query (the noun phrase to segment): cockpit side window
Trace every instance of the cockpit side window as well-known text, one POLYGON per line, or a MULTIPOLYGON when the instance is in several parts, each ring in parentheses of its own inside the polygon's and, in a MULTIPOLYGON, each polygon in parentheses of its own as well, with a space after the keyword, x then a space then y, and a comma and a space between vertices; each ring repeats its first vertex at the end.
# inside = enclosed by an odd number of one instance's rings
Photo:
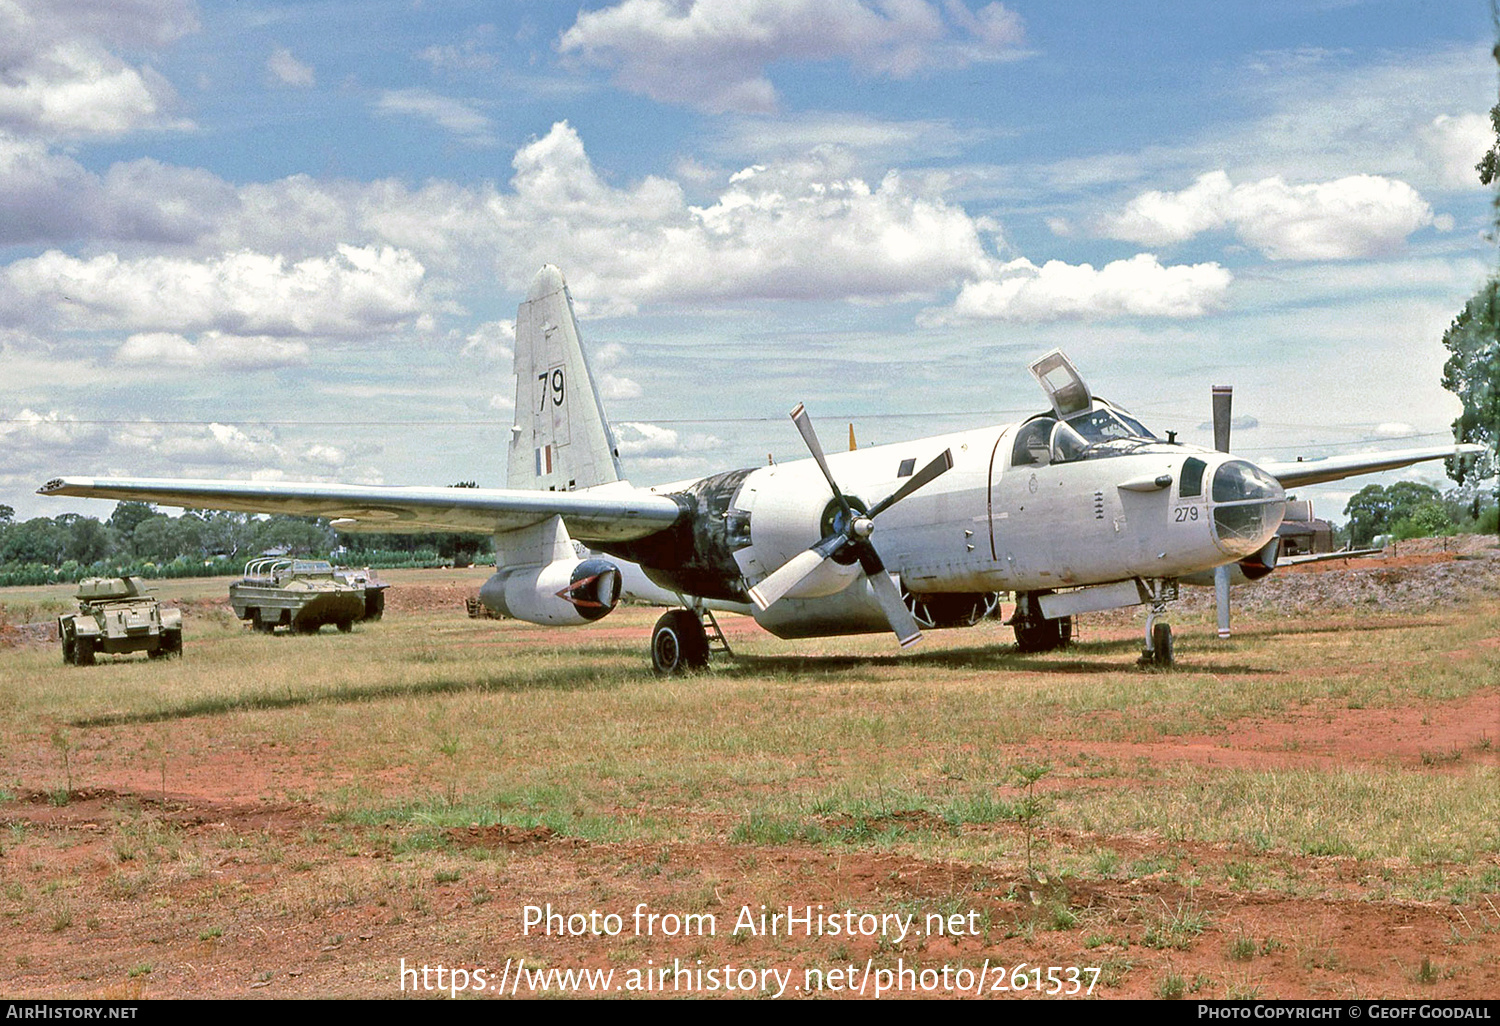
POLYGON ((1206 465, 1204 461, 1190 456, 1184 462, 1180 477, 1180 494, 1181 498, 1197 497, 1202 494, 1202 480, 1206 465))
POLYGON ((1080 458, 1088 446, 1088 442, 1067 422, 1058 422, 1052 431, 1050 440, 1051 460, 1055 462, 1066 462, 1080 458))
POLYGON ((1044 464, 1051 460, 1050 435, 1057 421, 1050 417, 1042 417, 1027 422, 1017 432, 1012 452, 1011 465, 1018 466, 1044 464))

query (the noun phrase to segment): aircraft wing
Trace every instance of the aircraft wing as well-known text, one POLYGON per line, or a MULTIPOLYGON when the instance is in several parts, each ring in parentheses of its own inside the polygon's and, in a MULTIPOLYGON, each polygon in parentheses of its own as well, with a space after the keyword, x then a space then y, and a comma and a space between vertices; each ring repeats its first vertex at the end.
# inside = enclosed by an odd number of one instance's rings
POLYGON ((1410 449, 1332 457, 1313 460, 1286 462, 1258 462, 1257 466, 1276 477, 1284 488, 1301 487, 1404 467, 1420 462, 1485 452, 1485 447, 1472 444, 1452 444, 1447 446, 1410 449))
POLYGON ((499 489, 350 485, 341 484, 204 480, 58 478, 39 488, 38 494, 139 501, 191 508, 325 517, 346 522, 335 525, 344 530, 409 533, 435 531, 495 533, 521 529, 562 515, 571 537, 584 542, 624 541, 646 536, 672 525, 683 511, 673 499, 623 484, 570 492, 499 489))
POLYGON ((1277 566, 1289 566, 1317 562, 1340 560, 1347 559, 1377 557, 1383 555, 1384 550, 1377 548, 1354 549, 1320 553, 1308 553, 1295 556, 1278 556, 1277 566))

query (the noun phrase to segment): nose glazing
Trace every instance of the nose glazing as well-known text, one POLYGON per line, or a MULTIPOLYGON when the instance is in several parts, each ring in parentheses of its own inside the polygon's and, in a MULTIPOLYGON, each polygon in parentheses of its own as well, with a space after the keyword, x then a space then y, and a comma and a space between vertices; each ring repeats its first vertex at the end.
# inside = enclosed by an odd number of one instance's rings
POLYGON ((1214 527, 1217 542, 1229 555, 1244 556, 1256 552, 1271 539, 1284 516, 1285 491, 1277 480, 1247 461, 1229 460, 1220 465, 1215 472, 1211 491, 1214 527))

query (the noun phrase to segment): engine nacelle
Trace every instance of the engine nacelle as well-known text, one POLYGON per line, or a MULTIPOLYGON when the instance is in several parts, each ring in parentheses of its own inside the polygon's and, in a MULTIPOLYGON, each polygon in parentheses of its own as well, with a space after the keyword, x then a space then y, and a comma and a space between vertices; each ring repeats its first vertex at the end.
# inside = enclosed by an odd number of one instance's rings
MULTIPOLYGON (((1269 542, 1254 554, 1230 564, 1230 584, 1237 585, 1259 581, 1271 574, 1278 564, 1280 548, 1280 538, 1272 538, 1269 542)), ((1179 580, 1192 585, 1210 587, 1215 586, 1215 572, 1211 570, 1198 572, 1182 576, 1179 580)))
MULTIPOLYGON (((737 506, 749 513, 749 546, 733 553, 746 577, 756 581, 780 568, 785 563, 821 540, 833 529, 834 512, 838 508, 826 483, 815 468, 799 467, 762 468, 750 476, 738 495, 737 506)), ((836 558, 824 563, 785 596, 790 599, 810 599, 836 594, 848 588, 863 572, 852 556, 846 562, 836 558)), ((861 513, 865 507, 858 498, 850 497, 851 505, 861 513)))
POLYGON ((1254 554, 1241 560, 1237 564, 1246 579, 1250 581, 1257 581, 1270 574, 1276 567, 1280 550, 1280 537, 1273 537, 1269 542, 1254 554))
POLYGON ((600 557, 582 560, 561 560, 546 564, 503 568, 491 577, 480 590, 480 601, 489 609, 502 615, 538 624, 555 625, 581 625, 601 619, 617 606, 622 591, 621 572, 614 564, 600 557))

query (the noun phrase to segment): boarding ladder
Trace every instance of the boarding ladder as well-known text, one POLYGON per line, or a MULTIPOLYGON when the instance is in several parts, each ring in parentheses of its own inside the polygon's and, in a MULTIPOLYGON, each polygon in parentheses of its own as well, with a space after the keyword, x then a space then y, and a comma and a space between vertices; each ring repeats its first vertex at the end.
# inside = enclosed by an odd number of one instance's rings
POLYGON ((704 629, 710 653, 720 653, 733 659, 733 653, 711 610, 706 607, 700 607, 697 612, 704 629))

